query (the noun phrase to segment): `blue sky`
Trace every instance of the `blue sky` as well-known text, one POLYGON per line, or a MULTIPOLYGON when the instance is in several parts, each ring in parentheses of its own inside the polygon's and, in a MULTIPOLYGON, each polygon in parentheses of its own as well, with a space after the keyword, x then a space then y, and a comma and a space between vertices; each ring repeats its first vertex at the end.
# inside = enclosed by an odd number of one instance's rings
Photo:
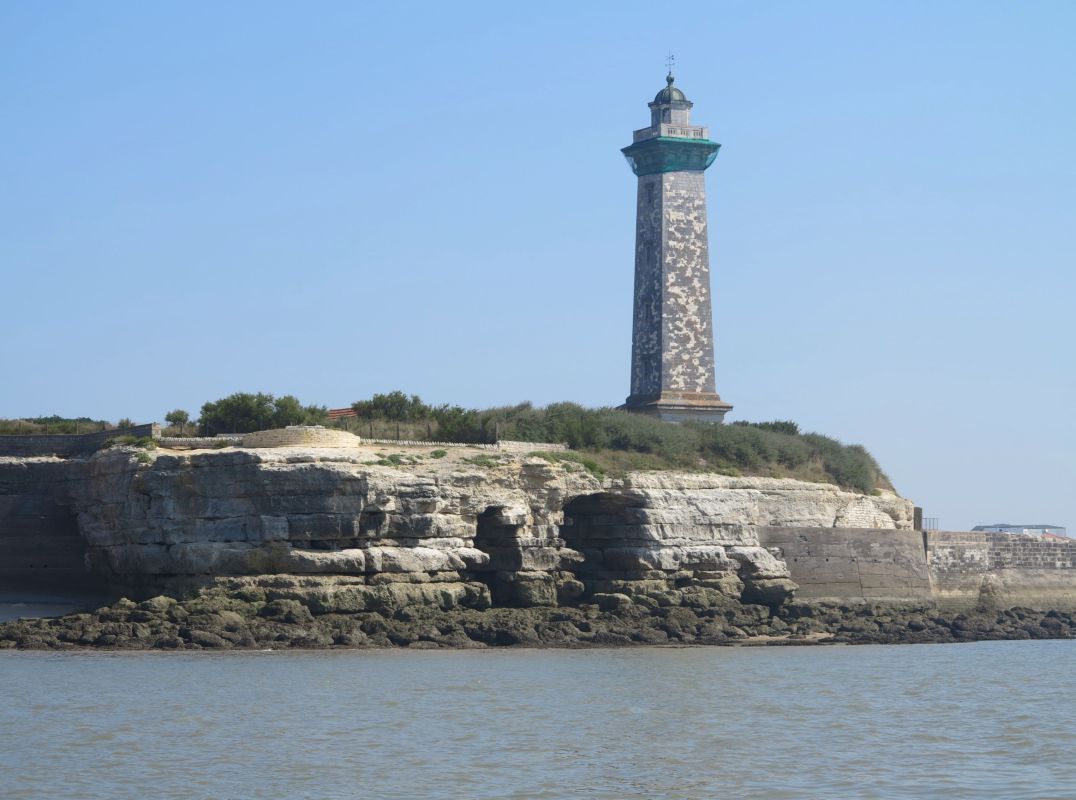
POLYGON ((149 420, 240 390, 296 394, 305 402, 339 406, 399 387, 433 402, 487 405, 525 400, 617 404, 628 394, 635 181, 618 151, 648 119, 646 103, 663 84, 665 54, 676 52, 678 81, 723 149, 707 175, 719 390, 742 420, 787 419, 872 449, 901 491, 950 528, 1000 521, 1076 524, 1076 425, 1072 422, 1076 220, 1076 6, 1068 2, 751 2, 690 3, 55 3, 11 2, 0 5, 0 293, 0 416, 71 415, 149 420))

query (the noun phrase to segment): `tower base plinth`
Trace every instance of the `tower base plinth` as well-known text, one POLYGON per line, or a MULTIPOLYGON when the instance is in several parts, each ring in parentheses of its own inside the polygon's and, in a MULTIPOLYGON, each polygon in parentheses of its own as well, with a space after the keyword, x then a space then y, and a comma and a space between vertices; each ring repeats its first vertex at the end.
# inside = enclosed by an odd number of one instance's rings
POLYGON ((734 407, 730 404, 723 401, 717 393, 689 393, 663 392, 658 395, 630 396, 620 408, 631 412, 654 416, 664 421, 675 422, 686 422, 691 421, 717 423, 722 422, 727 412, 734 407))

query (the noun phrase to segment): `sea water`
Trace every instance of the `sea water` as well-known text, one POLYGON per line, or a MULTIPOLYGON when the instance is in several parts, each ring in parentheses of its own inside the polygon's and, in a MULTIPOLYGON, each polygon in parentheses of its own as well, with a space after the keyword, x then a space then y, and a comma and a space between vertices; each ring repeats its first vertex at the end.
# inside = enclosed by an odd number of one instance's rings
POLYGON ((0 652, 0 798, 515 798, 1007 798, 1076 798, 1076 641, 1025 641, 946 645, 748 648, 703 647, 566 650, 255 652, 206 653, 0 652))

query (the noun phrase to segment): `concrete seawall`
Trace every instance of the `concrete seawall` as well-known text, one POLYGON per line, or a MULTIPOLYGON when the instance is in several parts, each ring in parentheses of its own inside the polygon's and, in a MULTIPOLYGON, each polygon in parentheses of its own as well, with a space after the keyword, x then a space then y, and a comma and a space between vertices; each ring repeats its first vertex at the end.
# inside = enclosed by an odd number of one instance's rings
POLYGON ((924 551, 923 532, 911 530, 878 529, 765 527, 759 529, 759 538, 764 547, 779 549, 791 572, 792 580, 799 584, 798 598, 808 600, 843 600, 848 599, 895 602, 932 600, 931 580, 924 551))
POLYGON ((988 532, 915 531, 838 528, 770 528, 758 528, 762 546, 776 549, 788 564, 792 579, 800 586, 798 597, 807 600, 909 602, 933 601, 942 609, 968 609, 978 606, 1069 610, 1076 609, 1076 540, 1055 541, 1034 537, 988 532))
POLYGON ((103 592, 104 582, 91 573, 86 561, 87 545, 80 532, 69 489, 80 467, 78 463, 54 458, 16 459, 0 458, 0 595, 23 593, 38 595, 94 594, 103 592))

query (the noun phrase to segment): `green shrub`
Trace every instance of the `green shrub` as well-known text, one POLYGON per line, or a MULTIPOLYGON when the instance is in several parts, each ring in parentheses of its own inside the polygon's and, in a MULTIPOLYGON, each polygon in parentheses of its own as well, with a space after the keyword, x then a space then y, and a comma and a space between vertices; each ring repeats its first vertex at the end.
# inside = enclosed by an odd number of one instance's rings
POLYGON ((600 479, 605 477, 606 469, 596 458, 583 453, 571 451, 560 451, 554 452, 536 451, 528 455, 542 458, 552 463, 569 464, 576 464, 581 466, 596 477, 600 479))
POLYGON ((497 457, 484 454, 480 454, 473 457, 460 459, 464 462, 477 466, 488 468, 491 467, 495 467, 499 465, 499 461, 497 457))
MULTIPOLYGON (((578 464, 599 476, 641 469, 679 469, 715 471, 731 475, 758 475, 830 482, 866 493, 891 485, 868 451, 859 446, 847 446, 827 436, 801 433, 796 422, 785 420, 754 423, 738 422, 726 425, 695 423, 675 424, 613 408, 588 408, 569 402, 551 404, 543 408, 528 403, 485 409, 427 405, 417 396, 397 391, 352 405, 370 420, 388 420, 433 439, 465 443, 493 443, 499 439, 541 443, 564 443, 577 453, 571 456, 535 452, 559 463, 578 464)), ((482 455, 463 460, 478 466, 492 466, 497 463, 492 456, 482 455)))
POLYGON ((102 446, 106 448, 117 446, 128 446, 141 448, 145 450, 151 450, 156 449, 156 441, 151 437, 137 437, 129 435, 114 437, 107 439, 102 446))
POLYGON ((358 401, 352 404, 352 408, 360 419, 366 420, 417 421, 429 419, 433 410, 422 401, 418 395, 409 396, 398 390, 385 394, 375 394, 370 400, 358 401))
POLYGON ((221 433, 244 433, 286 427, 290 425, 307 425, 322 424, 327 418, 327 409, 323 406, 303 406, 297 398, 289 394, 278 398, 268 393, 247 393, 239 392, 219 400, 206 403, 202 407, 199 423, 199 433, 203 436, 211 436, 221 433))
POLYGON ((84 434, 102 431, 117 427, 111 423, 104 420, 95 420, 88 417, 69 418, 52 415, 21 419, 0 419, 0 435, 84 434))
POLYGON ((443 458, 447 455, 447 451, 443 449, 434 450, 430 453, 430 457, 435 459, 439 459, 443 458))

